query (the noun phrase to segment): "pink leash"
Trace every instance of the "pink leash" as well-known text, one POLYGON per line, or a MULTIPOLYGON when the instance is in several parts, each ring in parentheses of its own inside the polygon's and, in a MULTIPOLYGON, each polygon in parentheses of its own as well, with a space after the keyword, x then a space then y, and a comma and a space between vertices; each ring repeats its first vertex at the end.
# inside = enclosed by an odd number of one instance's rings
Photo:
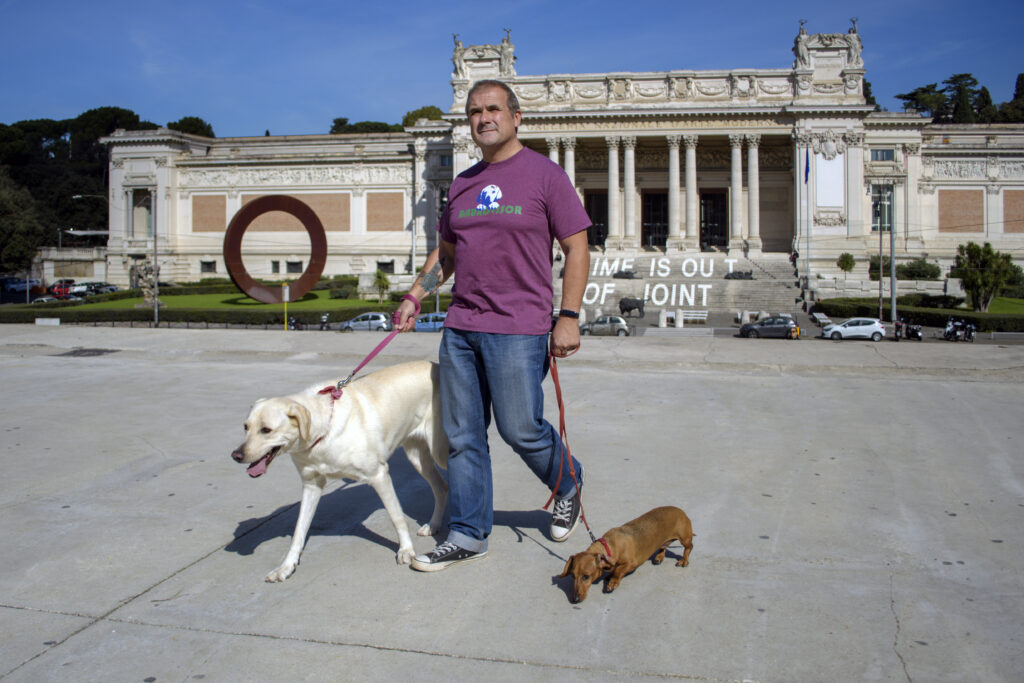
MULTIPOLYGON (((396 327, 385 339, 376 346, 346 378, 339 380, 337 384, 320 390, 317 394, 331 394, 331 418, 328 419, 328 424, 333 416, 334 403, 341 397, 344 387, 353 380, 356 374, 376 357, 394 338, 400 331, 397 327, 399 322, 397 309, 393 314, 393 323, 396 327)), ((406 293, 402 298, 412 301, 416 308, 414 316, 420 313, 420 302, 414 297, 406 293)), ((321 436, 314 442, 310 448, 314 447, 325 437, 321 436)))

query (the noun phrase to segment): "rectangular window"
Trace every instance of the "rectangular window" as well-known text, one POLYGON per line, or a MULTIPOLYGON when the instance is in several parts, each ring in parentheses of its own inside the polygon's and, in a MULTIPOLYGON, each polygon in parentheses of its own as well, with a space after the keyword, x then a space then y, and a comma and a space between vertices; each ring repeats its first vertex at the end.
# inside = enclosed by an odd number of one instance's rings
POLYGON ((202 274, 216 273, 216 261, 200 261, 200 270, 202 274))
POLYGON ((271 260, 271 273, 276 274, 280 274, 280 261, 276 260, 271 260))
POLYGON ((452 167, 452 156, 446 154, 444 155, 440 155, 439 161, 441 167, 452 167))
POLYGON ((286 261, 286 272, 289 274, 300 274, 303 272, 303 268, 302 261, 286 261))
POLYGON ((894 161, 894 149, 871 149, 870 154, 870 160, 873 162, 890 162, 894 161))
POLYGON ((880 231, 887 232, 892 229, 893 219, 893 185, 872 185, 872 231, 876 232, 880 231))
POLYGON ((394 261, 377 261, 377 269, 381 271, 386 274, 394 274, 394 261))

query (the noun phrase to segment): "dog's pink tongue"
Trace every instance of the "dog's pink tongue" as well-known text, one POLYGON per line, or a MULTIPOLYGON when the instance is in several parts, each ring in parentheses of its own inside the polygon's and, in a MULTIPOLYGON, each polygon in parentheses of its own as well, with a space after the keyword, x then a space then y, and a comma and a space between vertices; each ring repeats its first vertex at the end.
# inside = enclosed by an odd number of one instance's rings
POLYGON ((267 457, 265 456, 251 465, 246 469, 249 476, 254 478, 263 475, 267 469, 267 457))

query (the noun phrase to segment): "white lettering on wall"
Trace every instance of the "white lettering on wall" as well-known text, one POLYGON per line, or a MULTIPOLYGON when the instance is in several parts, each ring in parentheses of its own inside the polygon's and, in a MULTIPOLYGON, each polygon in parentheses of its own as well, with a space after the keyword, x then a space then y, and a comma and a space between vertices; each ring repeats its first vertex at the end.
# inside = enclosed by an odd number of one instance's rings
MULTIPOLYGON (((646 282, 644 286, 643 300, 659 307, 708 307, 708 293, 714 285, 699 283, 654 283, 646 282)), ((672 274, 671 260, 666 257, 650 258, 650 263, 645 266, 634 258, 597 258, 593 260, 591 276, 610 278, 620 271, 638 271, 651 278, 669 278, 672 274)), ((601 284, 589 282, 584 291, 583 304, 603 306, 616 297, 616 285, 613 281, 601 284)), ((679 273, 686 278, 711 278, 714 274, 715 259, 695 258, 690 257, 682 260, 679 273)), ((731 274, 739 259, 723 259, 731 274)))

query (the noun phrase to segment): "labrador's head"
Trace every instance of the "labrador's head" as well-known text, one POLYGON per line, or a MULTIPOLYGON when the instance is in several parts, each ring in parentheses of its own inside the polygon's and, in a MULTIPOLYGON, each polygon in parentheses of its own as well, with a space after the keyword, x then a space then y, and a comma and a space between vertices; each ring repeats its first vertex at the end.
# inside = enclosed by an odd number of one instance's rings
POLYGON ((310 416, 308 410, 300 404, 287 398, 269 398, 256 401, 244 423, 245 439, 230 455, 237 462, 249 465, 247 472, 252 477, 257 477, 265 473, 270 464, 278 454, 289 449, 298 442, 309 442, 310 416))

